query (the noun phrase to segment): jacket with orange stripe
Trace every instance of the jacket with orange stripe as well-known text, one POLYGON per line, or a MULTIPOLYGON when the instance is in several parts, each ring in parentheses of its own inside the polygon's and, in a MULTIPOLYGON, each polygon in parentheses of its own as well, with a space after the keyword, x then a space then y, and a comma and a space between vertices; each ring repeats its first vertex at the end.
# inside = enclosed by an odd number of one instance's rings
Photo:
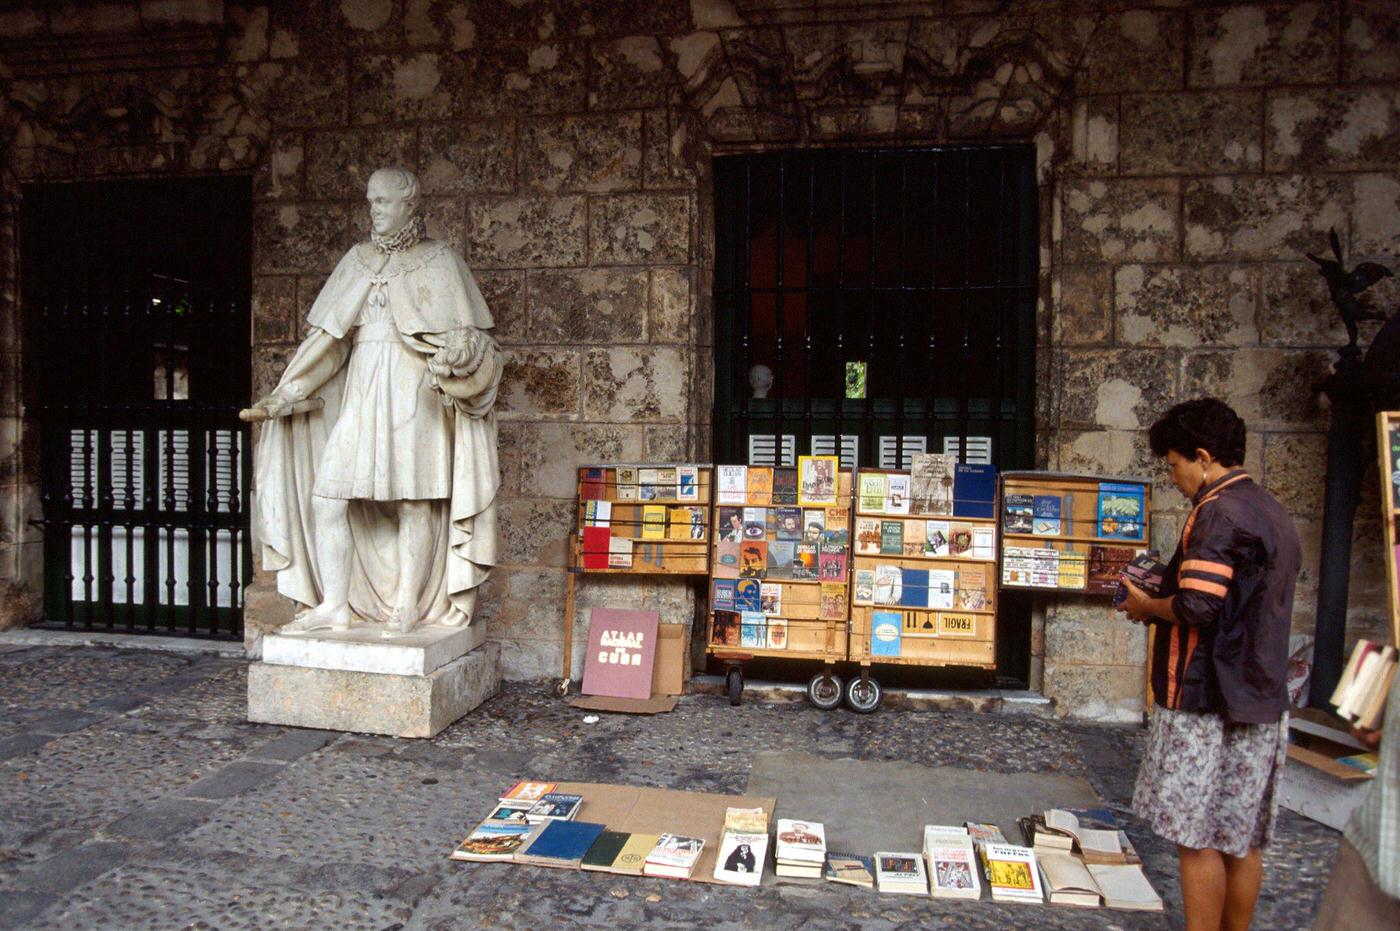
POLYGON ((1152 685, 1157 705, 1171 709, 1222 714, 1232 722, 1261 723, 1277 721, 1288 706, 1286 683, 1289 636, 1295 583, 1300 567, 1300 546, 1293 521, 1284 508, 1242 470, 1235 469, 1198 491, 1165 578, 1174 582, 1173 611, 1179 623, 1157 621, 1152 653, 1152 685))

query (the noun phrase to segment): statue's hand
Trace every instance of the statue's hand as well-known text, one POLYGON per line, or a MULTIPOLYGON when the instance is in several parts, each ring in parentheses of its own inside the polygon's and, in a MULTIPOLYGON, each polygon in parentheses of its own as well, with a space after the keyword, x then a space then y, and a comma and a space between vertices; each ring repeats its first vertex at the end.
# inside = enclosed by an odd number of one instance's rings
POLYGON ((436 379, 465 378, 474 373, 482 365, 489 342, 478 329, 466 328, 445 334, 445 344, 429 359, 428 368, 436 379))
POLYGON ((293 409, 300 403, 296 400, 283 397, 273 393, 259 400, 250 408, 242 410, 239 415, 240 419, 246 422, 261 422, 285 416, 297 412, 293 409))

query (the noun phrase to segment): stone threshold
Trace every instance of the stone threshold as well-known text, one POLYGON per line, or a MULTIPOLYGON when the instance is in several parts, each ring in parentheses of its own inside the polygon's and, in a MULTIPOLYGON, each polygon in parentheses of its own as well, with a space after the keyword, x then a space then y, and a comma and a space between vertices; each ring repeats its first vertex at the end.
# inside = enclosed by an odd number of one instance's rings
POLYGON ((244 658, 246 654, 244 645, 240 642, 112 632, 55 630, 45 629, 21 628, 0 632, 0 646, 8 647, 107 646, 133 650, 144 650, 184 654, 200 654, 244 658))
MULTIPOLYGON (((1054 706, 1051 700, 1040 693, 1028 690, 996 689, 964 690, 937 690, 905 689, 886 687, 884 702, 887 707, 912 710, 967 711, 1053 717, 1054 706)), ((806 684, 745 679, 742 699, 779 702, 806 702, 806 684)), ((713 675, 699 675, 690 680, 690 692, 718 695, 727 694, 725 677, 713 675)))

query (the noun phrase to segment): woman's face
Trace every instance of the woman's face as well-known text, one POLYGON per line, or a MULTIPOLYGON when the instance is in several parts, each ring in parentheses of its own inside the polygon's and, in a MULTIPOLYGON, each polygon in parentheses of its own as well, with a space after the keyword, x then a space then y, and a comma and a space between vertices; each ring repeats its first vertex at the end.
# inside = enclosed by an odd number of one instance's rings
POLYGON ((1173 450, 1169 450, 1166 457, 1170 479, 1175 487, 1188 499, 1194 497, 1204 483, 1204 468, 1198 460, 1185 457, 1173 450))

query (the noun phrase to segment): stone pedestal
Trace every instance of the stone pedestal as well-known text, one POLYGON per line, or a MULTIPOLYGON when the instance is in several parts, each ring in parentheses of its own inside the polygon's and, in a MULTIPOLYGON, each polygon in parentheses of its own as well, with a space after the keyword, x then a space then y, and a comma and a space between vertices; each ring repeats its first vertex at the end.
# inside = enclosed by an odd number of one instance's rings
POLYGON ((483 644, 484 630, 476 624, 463 628, 427 627, 403 636, 383 638, 377 626, 358 627, 349 631, 267 636, 263 642, 263 660, 248 667, 248 717, 251 722, 408 737, 432 737, 492 696, 500 686, 499 643, 483 644))

